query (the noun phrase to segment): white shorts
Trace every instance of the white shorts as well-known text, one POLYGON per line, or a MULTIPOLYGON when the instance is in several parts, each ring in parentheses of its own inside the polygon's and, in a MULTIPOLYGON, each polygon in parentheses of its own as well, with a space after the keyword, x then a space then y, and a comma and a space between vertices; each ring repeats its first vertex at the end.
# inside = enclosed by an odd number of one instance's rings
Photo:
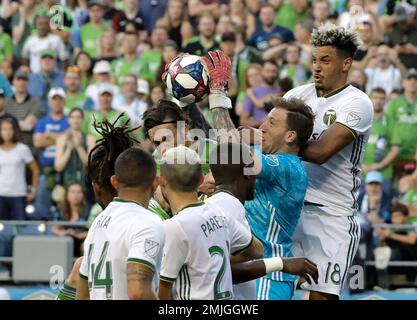
POLYGON ((318 206, 306 205, 303 210, 293 238, 293 252, 295 256, 304 256, 317 264, 319 273, 319 280, 317 285, 315 284, 310 285, 306 282, 300 286, 304 289, 331 294, 340 296, 345 281, 348 275, 350 267, 355 256, 358 246, 360 238, 360 228, 355 216, 342 216, 330 215, 325 212, 318 206))

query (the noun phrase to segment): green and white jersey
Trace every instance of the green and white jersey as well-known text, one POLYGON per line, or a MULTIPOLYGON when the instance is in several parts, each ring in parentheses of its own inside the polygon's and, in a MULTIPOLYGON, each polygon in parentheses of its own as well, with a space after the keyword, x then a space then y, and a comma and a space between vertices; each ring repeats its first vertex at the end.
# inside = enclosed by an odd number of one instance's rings
POLYGON ((172 218, 164 222, 166 238, 160 276, 163 281, 174 282, 175 292, 174 298, 178 300, 222 300, 233 299, 233 291, 230 261, 230 255, 245 249, 251 244, 252 236, 244 227, 233 219, 226 217, 222 212, 202 202, 185 207, 172 218))
MULTIPOLYGON (((218 189, 212 195, 208 197, 205 201, 209 206, 213 206, 214 209, 222 211, 224 215, 234 220, 242 226, 246 231, 251 233, 251 229, 245 215, 245 209, 243 205, 237 198, 227 191, 218 189)), ((254 280, 233 285, 234 298, 237 300, 256 300, 256 281, 254 280)))
POLYGON ((345 216, 351 216, 357 208, 357 200, 360 183, 360 174, 365 148, 367 144, 371 129, 373 117, 373 106, 368 96, 360 90, 350 85, 346 85, 324 96, 318 96, 314 83, 292 89, 285 94, 284 98, 296 97, 301 99, 312 108, 315 115, 314 128, 310 140, 317 140, 332 124, 336 123, 348 129, 353 134, 354 139, 351 143, 334 155, 325 163, 321 165, 308 162, 303 162, 308 175, 308 186, 305 201, 322 205, 322 209, 330 215, 345 216))
POLYGON ((134 201, 127 201, 116 197, 108 206, 94 221, 84 243, 84 258, 80 268, 80 277, 88 280, 90 297, 91 300, 128 300, 127 277, 126 269, 128 263, 141 263, 154 271, 153 288, 156 294, 159 282, 159 273, 165 239, 164 227, 161 219, 134 201))

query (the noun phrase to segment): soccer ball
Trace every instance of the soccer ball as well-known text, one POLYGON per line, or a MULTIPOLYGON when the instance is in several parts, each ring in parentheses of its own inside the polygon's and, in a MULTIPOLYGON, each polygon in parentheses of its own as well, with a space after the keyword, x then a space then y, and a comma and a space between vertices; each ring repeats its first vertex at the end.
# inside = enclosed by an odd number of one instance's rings
POLYGON ((208 84, 208 75, 204 68, 199 56, 193 55, 186 55, 178 57, 170 63, 167 71, 164 76, 163 80, 167 88, 169 94, 171 95, 180 102, 181 106, 185 106, 202 100, 209 91, 208 84))

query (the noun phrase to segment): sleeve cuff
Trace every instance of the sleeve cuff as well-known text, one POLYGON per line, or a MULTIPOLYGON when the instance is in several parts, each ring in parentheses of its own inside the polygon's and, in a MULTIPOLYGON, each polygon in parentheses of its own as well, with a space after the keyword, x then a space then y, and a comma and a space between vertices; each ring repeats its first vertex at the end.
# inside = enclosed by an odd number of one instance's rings
POLYGON ((79 277, 87 281, 88 281, 88 276, 83 275, 80 271, 79 276, 79 277))
POLYGON ((340 122, 334 122, 344 127, 351 132, 355 139, 359 138, 358 137, 358 133, 355 130, 344 124, 340 122))
POLYGON ((127 261, 129 263, 137 263, 142 264, 150 269, 155 273, 156 268, 155 267, 153 264, 148 261, 142 259, 134 258, 128 258, 127 261))

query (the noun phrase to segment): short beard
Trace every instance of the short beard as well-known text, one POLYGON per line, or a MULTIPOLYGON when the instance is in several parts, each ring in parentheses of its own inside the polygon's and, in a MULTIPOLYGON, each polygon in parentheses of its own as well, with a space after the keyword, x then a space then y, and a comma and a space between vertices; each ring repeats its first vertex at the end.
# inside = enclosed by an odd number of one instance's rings
POLYGON ((264 79, 265 83, 270 86, 274 85, 276 83, 277 79, 276 78, 272 80, 270 79, 264 79))

